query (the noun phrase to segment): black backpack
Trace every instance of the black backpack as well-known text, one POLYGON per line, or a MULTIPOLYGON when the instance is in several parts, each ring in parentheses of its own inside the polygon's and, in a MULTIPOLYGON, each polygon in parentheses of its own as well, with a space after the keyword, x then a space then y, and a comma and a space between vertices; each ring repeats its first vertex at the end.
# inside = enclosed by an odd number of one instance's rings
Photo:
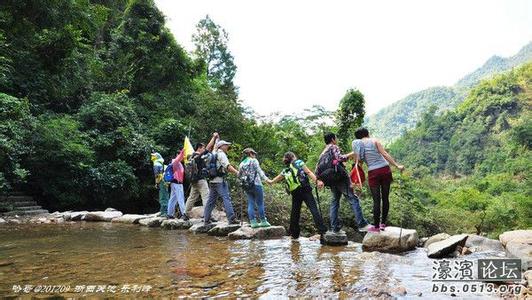
POLYGON ((348 174, 344 166, 341 162, 334 162, 334 154, 331 147, 324 153, 320 157, 316 169, 316 177, 323 182, 325 186, 331 187, 347 179, 348 179, 348 174))
POLYGON ((223 171, 223 167, 221 165, 218 169, 217 164, 218 159, 218 155, 215 151, 215 153, 209 153, 206 158, 207 166, 207 172, 206 172, 209 179, 213 179, 216 177, 223 177, 227 174, 223 171))

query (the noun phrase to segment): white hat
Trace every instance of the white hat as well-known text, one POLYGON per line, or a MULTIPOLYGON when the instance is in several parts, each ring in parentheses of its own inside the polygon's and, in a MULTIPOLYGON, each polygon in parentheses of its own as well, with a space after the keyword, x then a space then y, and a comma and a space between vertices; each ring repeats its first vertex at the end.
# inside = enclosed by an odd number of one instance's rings
POLYGON ((216 143, 216 147, 219 148, 224 145, 229 145, 233 144, 224 140, 221 140, 216 143))

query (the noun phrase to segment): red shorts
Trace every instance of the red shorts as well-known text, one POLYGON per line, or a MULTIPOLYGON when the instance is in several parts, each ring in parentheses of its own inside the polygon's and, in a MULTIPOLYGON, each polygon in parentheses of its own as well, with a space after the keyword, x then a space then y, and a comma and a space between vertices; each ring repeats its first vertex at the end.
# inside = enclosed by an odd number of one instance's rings
POLYGON ((368 183, 370 187, 370 188, 375 187, 377 187, 381 185, 386 185, 391 184, 392 180, 393 182, 392 174, 391 170, 389 166, 384 166, 386 167, 379 168, 368 172, 368 183))

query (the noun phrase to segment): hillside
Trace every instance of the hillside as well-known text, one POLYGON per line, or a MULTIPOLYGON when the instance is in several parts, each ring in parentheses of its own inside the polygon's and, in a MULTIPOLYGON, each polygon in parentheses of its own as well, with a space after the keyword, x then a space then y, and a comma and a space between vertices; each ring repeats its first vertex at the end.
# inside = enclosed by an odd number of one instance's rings
POLYGON ((408 130, 414 127, 422 115, 432 106, 436 106, 436 111, 439 113, 455 107, 464 100, 467 94, 469 89, 483 79, 498 73, 505 71, 529 61, 532 60, 532 42, 521 49, 516 55, 506 58, 495 56, 491 57, 485 64, 473 72, 467 75, 451 87, 434 87, 414 93, 396 102, 374 114, 366 118, 365 123, 368 128, 377 136, 387 143, 391 142, 408 130))

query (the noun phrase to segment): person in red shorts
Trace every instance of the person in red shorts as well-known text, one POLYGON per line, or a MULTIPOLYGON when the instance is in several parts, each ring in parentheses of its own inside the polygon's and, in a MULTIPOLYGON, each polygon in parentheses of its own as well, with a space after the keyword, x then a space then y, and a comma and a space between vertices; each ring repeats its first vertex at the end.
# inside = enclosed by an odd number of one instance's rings
POLYGON ((356 138, 352 143, 352 148, 355 155, 355 161, 357 165, 361 161, 365 162, 368 168, 368 182, 373 200, 373 225, 368 228, 368 232, 378 233, 381 230, 385 230, 389 207, 389 201, 390 187, 393 180, 390 164, 396 167, 403 172, 404 166, 398 164, 377 139, 369 137, 369 131, 365 128, 358 128, 355 133, 356 138))

